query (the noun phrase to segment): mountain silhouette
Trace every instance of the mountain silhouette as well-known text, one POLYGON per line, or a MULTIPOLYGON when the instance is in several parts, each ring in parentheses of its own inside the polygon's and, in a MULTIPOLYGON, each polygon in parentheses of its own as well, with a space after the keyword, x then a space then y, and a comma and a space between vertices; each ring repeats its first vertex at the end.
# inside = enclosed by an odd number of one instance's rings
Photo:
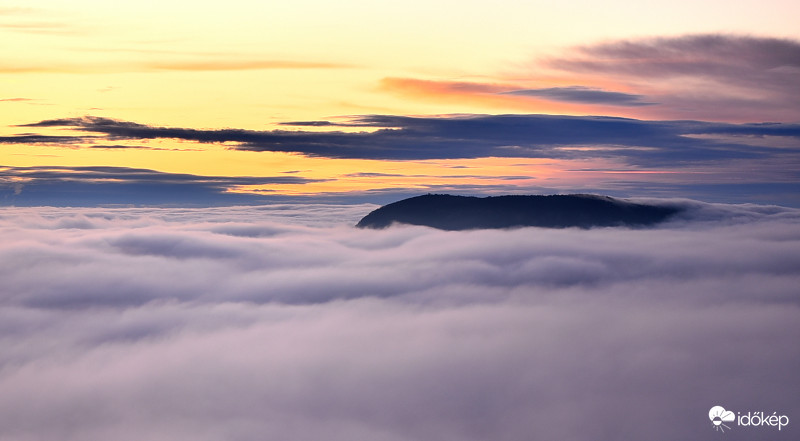
POLYGON ((498 229, 530 226, 552 228, 578 227, 583 228, 615 226, 641 227, 656 224, 679 212, 680 208, 630 202, 605 196, 584 194, 564 195, 514 195, 490 197, 477 197, 440 194, 428 194, 397 201, 374 210, 359 221, 356 227, 378 229, 387 227, 395 223, 427 226, 443 230, 498 229))

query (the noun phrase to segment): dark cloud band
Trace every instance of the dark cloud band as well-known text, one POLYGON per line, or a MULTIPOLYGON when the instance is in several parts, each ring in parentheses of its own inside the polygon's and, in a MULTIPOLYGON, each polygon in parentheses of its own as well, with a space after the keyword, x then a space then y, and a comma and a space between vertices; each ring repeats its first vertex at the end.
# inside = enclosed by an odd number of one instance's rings
POLYGON ((294 152, 331 158, 396 159, 400 160, 494 157, 538 157, 561 158, 592 157, 617 157, 629 162, 657 166, 737 158, 755 158, 798 151, 798 149, 775 149, 730 141, 722 142, 694 137, 690 135, 736 134, 754 137, 765 136, 800 137, 800 124, 731 124, 696 121, 649 121, 623 118, 546 115, 479 115, 452 117, 411 117, 384 115, 370 115, 355 118, 348 122, 309 121, 293 123, 299 125, 363 127, 364 132, 256 131, 236 129, 206 130, 149 126, 132 122, 95 117, 47 120, 29 124, 24 127, 72 127, 86 132, 101 133, 108 138, 133 140, 167 138, 188 140, 204 143, 237 143, 230 148, 253 151, 294 152), (562 148, 575 146, 603 147, 611 146, 619 149, 571 151, 562 148))
POLYGON ((296 176, 234 177, 212 176, 159 172, 155 170, 105 166, 83 167, 53 166, 32 167, 0 167, 0 205, 34 205, 79 206, 106 204, 183 205, 223 205, 265 203, 264 197, 254 193, 247 194, 230 192, 242 186, 266 186, 286 184, 302 184, 320 181, 296 176))
POLYGON ((654 103, 643 101, 645 97, 641 95, 616 92, 577 86, 571 87, 560 87, 536 89, 530 89, 516 90, 502 93, 507 95, 526 96, 544 98, 557 101, 580 103, 601 104, 620 106, 642 106, 653 105, 654 103))

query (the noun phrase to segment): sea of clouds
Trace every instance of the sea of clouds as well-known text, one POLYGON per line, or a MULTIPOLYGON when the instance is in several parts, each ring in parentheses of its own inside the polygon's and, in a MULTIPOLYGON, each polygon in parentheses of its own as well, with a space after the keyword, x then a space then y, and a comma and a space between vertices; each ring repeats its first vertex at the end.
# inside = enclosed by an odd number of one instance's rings
POLYGON ((538 229, 445 232, 422 227, 399 226, 383 230, 360 230, 352 226, 375 205, 290 205, 188 209, 166 208, 2 208, 0 219, 0 439, 10 441, 273 440, 344 441, 459 440, 472 441, 695 439, 797 439, 800 405, 800 210, 754 205, 717 205, 671 200, 688 211, 658 228, 538 229), (733 427, 724 434, 715 433, 707 411, 717 404, 735 412, 761 411, 790 417, 788 427, 733 427))

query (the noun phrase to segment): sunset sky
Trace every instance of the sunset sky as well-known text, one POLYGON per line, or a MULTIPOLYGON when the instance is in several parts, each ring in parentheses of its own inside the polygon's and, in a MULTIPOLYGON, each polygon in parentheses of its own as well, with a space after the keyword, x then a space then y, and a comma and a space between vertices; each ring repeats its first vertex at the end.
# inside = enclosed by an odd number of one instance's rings
MULTIPOLYGON (((798 441, 800 431, 800 1, 796 0, 456 0, 366 1, 0 0, 0 441, 620 441, 655 440, 798 441), (358 220, 392 202, 428 193, 475 195, 592 193, 627 199, 606 211, 615 201, 600 197, 516 198, 491 213, 493 225, 517 225, 514 208, 536 199, 530 211, 549 225, 604 225, 596 228, 523 227, 450 231, 400 223, 383 229, 357 228, 358 220), (727 421, 725 433, 714 418, 720 406, 730 415, 757 412, 791 422, 781 427, 727 421), (635 226, 608 225, 608 214, 626 210, 635 226), (673 213, 657 225, 638 225, 641 214, 673 213), (576 203, 544 204, 547 199, 570 199, 576 203)), ((441 205, 425 213, 435 220, 470 219, 441 205)))
POLYGON ((215 205, 287 200, 383 202, 426 192, 474 194, 597 192, 619 196, 686 197, 709 201, 770 203, 799 206, 800 150, 800 3, 791 1, 559 2, 525 1, 269 2, 236 0, 224 2, 147 1, 129 2, 28 0, 3 2, 0 8, 0 33, 4 42, 0 64, 0 202, 4 205, 168 204, 215 205))

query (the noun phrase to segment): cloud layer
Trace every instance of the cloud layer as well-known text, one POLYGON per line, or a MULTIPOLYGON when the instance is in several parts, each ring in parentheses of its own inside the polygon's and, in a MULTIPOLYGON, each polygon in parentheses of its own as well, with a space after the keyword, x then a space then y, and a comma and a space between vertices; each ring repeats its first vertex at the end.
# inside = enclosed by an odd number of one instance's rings
MULTIPOLYGON (((91 209, 21 208, 0 210, 0 277, 4 282, 0 310, 0 437, 13 441, 36 439, 93 440, 251 439, 498 440, 560 439, 601 440, 660 438, 697 439, 712 435, 708 409, 717 404, 731 410, 777 412, 795 417, 800 411, 796 396, 800 311, 796 288, 800 281, 800 216, 796 210, 762 206, 726 206, 672 200, 689 208, 688 214, 659 229, 538 230, 444 232, 421 228, 395 228, 379 231, 355 230, 351 225, 374 206, 290 206, 211 209, 91 209)), ((782 430, 742 428, 724 434, 731 439, 796 439, 795 427, 782 430)))

